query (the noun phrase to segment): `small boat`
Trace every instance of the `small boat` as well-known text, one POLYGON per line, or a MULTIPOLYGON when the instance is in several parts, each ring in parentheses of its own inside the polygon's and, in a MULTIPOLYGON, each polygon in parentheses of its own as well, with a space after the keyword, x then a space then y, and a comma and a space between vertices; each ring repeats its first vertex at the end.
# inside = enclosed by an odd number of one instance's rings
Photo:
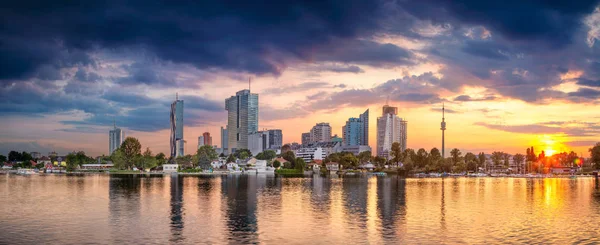
POLYGON ((380 176, 387 176, 387 173, 383 172, 374 172, 372 173, 371 174, 371 175, 380 176))

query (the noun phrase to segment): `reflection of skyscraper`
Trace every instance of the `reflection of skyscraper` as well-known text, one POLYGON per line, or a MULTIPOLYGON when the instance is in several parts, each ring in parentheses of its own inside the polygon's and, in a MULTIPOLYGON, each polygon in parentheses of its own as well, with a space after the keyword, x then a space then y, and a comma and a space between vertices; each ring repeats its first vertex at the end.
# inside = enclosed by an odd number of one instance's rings
POLYGON ((241 90, 236 93, 236 95, 225 100, 225 108, 228 112, 228 122, 227 126, 228 134, 228 145, 231 153, 238 149, 248 149, 248 135, 258 131, 259 112, 258 103, 258 94, 251 93, 250 90, 241 90))
POLYGON ((181 242, 183 239, 182 233, 184 228, 182 206, 183 208, 183 177, 179 177, 179 175, 170 175, 170 209, 170 217, 171 221, 170 225, 172 238, 171 237, 170 242, 181 242))
POLYGON ((258 239, 257 228, 257 219, 256 215, 257 203, 257 175, 230 175, 222 177, 227 179, 222 182, 222 190, 226 196, 228 205, 227 210, 227 223, 228 229, 231 233, 229 239, 231 241, 235 244, 241 244, 256 243, 258 239))
POLYGON ((171 149, 171 156, 173 157, 184 156, 184 143, 185 143, 183 135, 183 109, 184 105, 183 100, 179 100, 177 96, 175 101, 171 105, 170 119, 171 129, 170 145, 171 149))
POLYGON ((402 178, 393 177, 391 178, 377 178, 377 192, 378 200, 377 204, 379 213, 378 217, 381 217, 381 223, 382 237, 385 239, 386 243, 395 243, 399 240, 397 236, 398 228, 403 224, 396 224, 396 222, 405 222, 406 219, 401 217, 406 216, 406 179, 402 178))
POLYGON ((400 147, 402 151, 406 150, 407 146, 407 123, 408 122, 397 116, 397 108, 386 105, 383 108, 383 112, 382 116, 377 119, 377 155, 384 157, 390 157, 389 153, 394 142, 400 143, 400 147))
POLYGON ((123 134, 121 129, 116 127, 116 122, 113 129, 109 131, 109 155, 113 153, 116 149, 118 149, 123 141, 123 134))

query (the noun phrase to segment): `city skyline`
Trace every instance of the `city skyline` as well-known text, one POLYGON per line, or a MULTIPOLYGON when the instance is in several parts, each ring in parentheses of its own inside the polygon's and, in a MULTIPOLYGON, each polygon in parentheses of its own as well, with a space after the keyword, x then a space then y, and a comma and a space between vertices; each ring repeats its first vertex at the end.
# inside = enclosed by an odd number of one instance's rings
MULTIPOLYGON (((301 134, 319 122, 330 122, 333 134, 341 135, 346 120, 367 110, 378 115, 386 101, 399 108, 398 114, 410 121, 409 149, 441 147, 440 122, 441 104, 445 103, 446 121, 450 127, 445 132, 446 156, 453 147, 465 152, 490 152, 498 150, 513 153, 522 153, 531 146, 551 154, 571 150, 584 155, 600 135, 600 119, 594 115, 600 98, 600 44, 600 9, 597 2, 582 1, 578 4, 562 5, 540 2, 528 4, 480 4, 447 2, 370 2, 353 1, 343 5, 317 3, 313 6, 295 2, 278 5, 259 3, 246 9, 226 4, 154 5, 132 2, 126 7, 118 4, 79 6, 40 5, 37 10, 48 14, 39 16, 20 5, 7 4, 2 13, 10 23, 0 40, 4 44, 0 49, 2 68, 0 74, 1 121, 0 152, 6 153, 10 150, 63 153, 82 150, 92 155, 106 154, 107 133, 114 119, 121 129, 155 152, 170 153, 169 107, 176 92, 185 103, 185 153, 195 152, 197 138, 206 130, 215 136, 227 123, 223 100, 248 86, 248 77, 253 77, 252 92, 261 95, 258 128, 281 128, 284 143, 301 142, 301 134), (120 28, 107 23, 124 23, 120 28), (225 15, 231 21, 220 21, 225 15), (176 17, 165 13, 180 13, 176 17)), ((369 119, 369 145, 376 150, 376 120, 369 119)), ((213 144, 221 145, 221 137, 214 137, 213 144)))

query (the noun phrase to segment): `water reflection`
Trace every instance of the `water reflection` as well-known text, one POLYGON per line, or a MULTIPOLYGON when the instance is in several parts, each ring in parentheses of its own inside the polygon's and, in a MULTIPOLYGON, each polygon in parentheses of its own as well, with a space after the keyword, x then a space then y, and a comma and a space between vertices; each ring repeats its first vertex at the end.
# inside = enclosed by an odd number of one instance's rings
POLYGON ((183 178, 178 175, 171 175, 170 178, 170 227, 171 235, 170 242, 180 242, 186 239, 182 236, 182 232, 184 228, 183 215, 183 178))
POLYGON ((256 215, 257 203, 257 188, 258 184, 256 175, 228 175, 228 176, 221 177, 226 179, 226 181, 222 181, 222 191, 227 201, 227 225, 230 235, 228 238, 229 242, 233 244, 240 243, 254 243, 258 242, 257 237, 257 219, 256 215))
POLYGON ((598 183, 593 179, 531 179, 489 178, 406 179, 394 177, 330 178, 319 176, 308 178, 286 178, 264 175, 236 175, 207 177, 193 176, 88 175, 80 176, 49 175, 45 176, 0 176, 0 212, 0 226, 9 228, 0 233, 0 244, 27 244, 36 243, 59 244, 87 243, 118 244, 195 244, 199 243, 218 244, 226 243, 235 244, 255 243, 278 244, 297 243, 324 244, 357 243, 361 244, 484 243, 548 243, 559 244, 582 243, 599 243, 596 224, 600 217, 600 200, 598 183), (60 208, 60 212, 38 212, 48 206, 60 208))

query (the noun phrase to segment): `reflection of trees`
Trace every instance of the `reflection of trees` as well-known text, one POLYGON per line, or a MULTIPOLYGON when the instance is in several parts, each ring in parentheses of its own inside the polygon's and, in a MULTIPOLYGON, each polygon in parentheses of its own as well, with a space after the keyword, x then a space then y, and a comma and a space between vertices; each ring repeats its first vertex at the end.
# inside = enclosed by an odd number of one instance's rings
POLYGON ((135 175, 110 175, 109 178, 109 221, 113 229, 110 236, 117 239, 125 236, 129 236, 134 233, 138 229, 140 213, 140 198, 141 178, 135 175))
POLYGON ((171 237, 170 242, 180 242, 184 240, 184 238, 182 235, 184 224, 182 215, 183 197, 183 178, 176 174, 170 176, 170 209, 171 207, 170 215, 171 223, 170 221, 171 237))
POLYGON ((257 201, 257 179, 256 175, 230 175, 222 177, 227 179, 222 182, 222 189, 223 193, 226 197, 227 203, 227 226, 230 232, 229 240, 234 244, 245 243, 255 243, 258 241, 257 228, 257 219, 256 215, 257 201))
POLYGON ((396 232, 398 229, 398 224, 395 223, 400 220, 406 220, 402 217, 406 216, 406 179, 393 176, 389 178, 377 178, 377 192, 378 200, 377 204, 381 219, 381 224, 382 235, 386 241, 397 242, 396 232))

